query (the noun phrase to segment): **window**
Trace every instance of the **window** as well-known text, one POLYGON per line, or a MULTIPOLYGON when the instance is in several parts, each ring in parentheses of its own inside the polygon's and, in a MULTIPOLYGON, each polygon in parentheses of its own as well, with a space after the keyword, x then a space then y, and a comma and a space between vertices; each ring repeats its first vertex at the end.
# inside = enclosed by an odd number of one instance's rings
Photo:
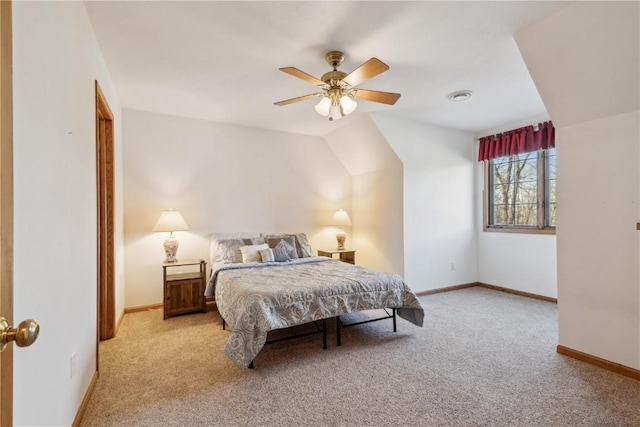
POLYGON ((556 216, 556 171, 555 130, 551 121, 546 121, 535 126, 531 125, 497 134, 479 138, 478 160, 484 163, 485 178, 484 193, 484 231, 499 231, 555 234, 556 216))
POLYGON ((535 233, 555 233, 556 207, 556 159, 555 148, 541 150, 494 158, 485 162, 485 231, 501 231, 535 233))

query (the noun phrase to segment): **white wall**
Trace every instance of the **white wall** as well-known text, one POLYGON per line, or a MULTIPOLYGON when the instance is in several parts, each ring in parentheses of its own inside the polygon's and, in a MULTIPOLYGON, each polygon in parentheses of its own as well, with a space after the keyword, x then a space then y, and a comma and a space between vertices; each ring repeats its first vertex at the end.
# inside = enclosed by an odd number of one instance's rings
POLYGON ((403 185, 404 257, 404 278, 416 292, 473 282, 477 282, 477 250, 474 170, 475 166, 472 155, 473 134, 412 121, 397 119, 374 113, 372 119, 404 165, 403 185))
POLYGON ((383 169, 360 174, 352 178, 352 200, 354 224, 352 246, 357 249, 356 258, 356 264, 379 271, 391 272, 404 276, 404 245, 403 208, 403 168, 398 159, 398 164, 383 169))
POLYGON ((165 234, 151 232, 162 210, 170 208, 180 210, 191 230, 176 233, 180 243, 178 258, 208 258, 207 233, 222 231, 306 232, 314 250, 335 247, 335 230, 328 226, 333 212, 340 208, 351 210, 351 178, 341 163, 321 138, 244 127, 125 109, 123 113, 124 161, 124 195, 126 274, 126 307, 133 307, 162 303, 162 263, 164 256, 162 244, 165 234))
POLYGON ((346 241, 346 246, 356 250, 356 264, 376 270, 404 274, 403 201, 403 181, 402 163, 368 115, 362 114, 350 123, 325 136, 325 140, 347 170, 352 176, 352 210, 350 214, 353 225, 353 238, 346 241))
MULTIPOLYGON (((14 177, 15 181, 14 316, 16 323, 31 316, 41 323, 40 337, 30 348, 16 348, 14 355, 14 425, 71 425, 96 368, 97 278, 95 80, 99 82, 115 116, 116 168, 116 247, 122 246, 120 212, 122 179, 120 167, 121 144, 120 107, 82 2, 13 2, 14 104, 14 177), (70 379, 70 356, 75 352, 77 371, 70 379)), ((119 314, 123 309, 122 290, 121 251, 118 250, 116 276, 119 314)))
POLYGON ((564 346, 636 369, 640 369, 640 243, 636 224, 640 218, 640 112, 639 75, 640 69, 640 2, 575 2, 517 34, 516 39, 526 64, 556 127, 557 177, 558 210, 557 227, 559 343, 564 346))
MULTIPOLYGON (((483 231, 483 201, 484 167, 482 162, 476 162, 476 216, 478 235, 478 278, 479 282, 552 298, 557 298, 557 269, 556 236, 552 235, 488 232, 483 231)), ((491 135, 529 125, 533 125, 549 120, 549 116, 545 114, 476 133, 476 140, 484 136, 491 135)), ((474 145, 474 160, 477 160, 478 141, 474 145)))
POLYGON ((489 232, 480 231, 478 239, 478 282, 557 299, 557 273, 556 240, 554 235, 489 232))
POLYGON ((637 369, 640 369, 640 314, 639 237, 634 225, 639 220, 640 185, 639 162, 640 122, 637 111, 559 129, 557 137, 561 142, 557 149, 558 167, 558 200, 562 200, 562 211, 558 210, 558 242, 559 264, 558 268, 559 294, 559 344, 637 369), (601 145, 606 141, 606 149, 601 145))

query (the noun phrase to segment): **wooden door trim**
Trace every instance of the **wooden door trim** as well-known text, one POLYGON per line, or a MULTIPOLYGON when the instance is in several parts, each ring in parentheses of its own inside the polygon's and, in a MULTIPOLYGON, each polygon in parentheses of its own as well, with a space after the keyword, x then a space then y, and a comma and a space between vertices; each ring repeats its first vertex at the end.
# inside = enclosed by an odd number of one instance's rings
MULTIPOLYGON (((114 117, 97 80, 95 84, 96 102, 96 148, 97 182, 97 262, 98 266, 97 303, 97 342, 115 337, 116 321, 115 292, 115 266, 114 255, 115 249, 114 234, 114 156, 113 123, 114 117)), ((96 353, 96 370, 98 370, 98 347, 96 353)))
POLYGON ((102 91, 98 82, 99 81, 95 81, 96 93, 96 104, 97 116, 113 121, 114 116, 102 91))
MULTIPOLYGON (((13 205, 13 107, 12 74, 12 3, 8 1, 0 1, 0 159, 0 224, 0 315, 6 318, 9 323, 13 326, 13 230, 14 226, 13 205)), ((9 345, 0 355, 0 427, 13 426, 13 345, 9 345)))

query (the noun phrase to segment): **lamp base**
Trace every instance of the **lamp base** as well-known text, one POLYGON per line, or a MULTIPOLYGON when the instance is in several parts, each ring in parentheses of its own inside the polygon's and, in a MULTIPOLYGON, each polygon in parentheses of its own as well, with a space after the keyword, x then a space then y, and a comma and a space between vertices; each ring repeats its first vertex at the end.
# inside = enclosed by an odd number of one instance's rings
POLYGON ((172 234, 164 240, 163 245, 165 252, 166 257, 164 261, 166 263, 174 263, 178 261, 176 257, 177 252, 179 245, 178 241, 172 234))
POLYGON ((337 232, 336 237, 337 242, 338 246, 337 249, 340 250, 344 250, 345 248, 344 244, 346 239, 346 234, 342 228, 337 232))

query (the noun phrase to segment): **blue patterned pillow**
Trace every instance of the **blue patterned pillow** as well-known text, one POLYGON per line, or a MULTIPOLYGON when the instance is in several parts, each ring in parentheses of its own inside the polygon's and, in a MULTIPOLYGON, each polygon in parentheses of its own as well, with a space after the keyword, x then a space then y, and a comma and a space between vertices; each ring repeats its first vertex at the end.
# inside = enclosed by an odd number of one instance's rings
POLYGON ((216 241, 212 247, 212 254, 211 259, 212 263, 216 263, 220 262, 227 263, 242 263, 242 255, 240 251, 240 247, 245 245, 244 241, 240 239, 231 239, 229 240, 224 240, 216 241))

